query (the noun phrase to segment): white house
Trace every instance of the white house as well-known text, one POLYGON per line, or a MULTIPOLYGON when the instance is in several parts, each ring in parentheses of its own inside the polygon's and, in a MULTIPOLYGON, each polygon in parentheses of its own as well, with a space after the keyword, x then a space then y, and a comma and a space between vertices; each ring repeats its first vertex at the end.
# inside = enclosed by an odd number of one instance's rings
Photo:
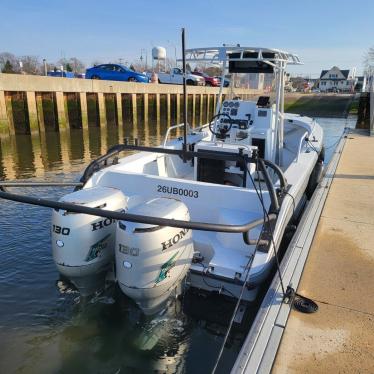
POLYGON ((349 70, 341 70, 335 66, 328 70, 322 70, 320 77, 319 87, 322 92, 335 92, 339 91, 348 92, 353 92, 355 85, 357 81, 356 74, 356 67, 349 70))

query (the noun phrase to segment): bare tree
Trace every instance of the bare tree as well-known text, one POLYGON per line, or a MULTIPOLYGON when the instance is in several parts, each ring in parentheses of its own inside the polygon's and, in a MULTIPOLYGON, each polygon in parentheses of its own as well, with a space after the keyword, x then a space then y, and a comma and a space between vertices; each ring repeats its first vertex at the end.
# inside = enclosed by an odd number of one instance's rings
POLYGON ((90 64, 93 66, 97 66, 102 64, 104 63, 99 60, 95 60, 90 64))
POLYGON ((38 75, 43 74, 43 66, 38 57, 36 56, 31 56, 25 55, 27 56, 23 56, 19 59, 21 60, 23 65, 22 70, 24 73, 34 75, 38 75))
POLYGON ((220 67, 212 66, 205 69, 204 68, 205 73, 211 76, 221 76, 222 74, 222 69, 220 67))
POLYGON ((131 64, 129 68, 134 70, 135 71, 139 72, 143 72, 144 68, 144 67, 141 63, 135 62, 131 64))
POLYGON ((56 64, 58 68, 63 65, 65 71, 72 71, 75 73, 84 73, 85 71, 85 64, 77 58, 76 57, 72 57, 68 59, 64 58, 58 60, 56 64))
POLYGON ((86 68, 85 64, 82 61, 75 57, 71 57, 69 61, 70 65, 71 66, 74 73, 84 73, 86 68))

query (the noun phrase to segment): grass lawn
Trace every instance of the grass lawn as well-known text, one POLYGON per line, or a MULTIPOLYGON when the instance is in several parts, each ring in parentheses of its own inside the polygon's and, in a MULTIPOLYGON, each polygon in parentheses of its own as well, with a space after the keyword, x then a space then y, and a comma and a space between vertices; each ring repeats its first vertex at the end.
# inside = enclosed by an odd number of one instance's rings
POLYGON ((348 107, 352 112, 353 115, 355 109, 357 113, 356 105, 358 108, 358 103, 354 104, 355 102, 350 95, 312 95, 290 95, 285 97, 285 111, 298 114, 315 117, 346 117, 348 107))

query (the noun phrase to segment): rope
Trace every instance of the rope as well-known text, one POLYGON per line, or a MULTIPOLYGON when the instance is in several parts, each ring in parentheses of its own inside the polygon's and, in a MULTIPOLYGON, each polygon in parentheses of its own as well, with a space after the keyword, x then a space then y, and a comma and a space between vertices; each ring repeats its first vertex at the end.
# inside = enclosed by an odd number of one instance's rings
MULTIPOLYGON (((250 269, 252 265, 256 250, 255 251, 252 255, 249 260, 249 266, 245 279, 243 283, 239 297, 234 309, 229 325, 222 344, 216 361, 212 371, 212 374, 214 374, 216 371, 218 367, 219 362, 221 358, 228 338, 231 331, 234 320, 241 301, 244 291, 246 285, 249 277, 250 269)), ((257 249, 258 245, 256 245, 257 249)))

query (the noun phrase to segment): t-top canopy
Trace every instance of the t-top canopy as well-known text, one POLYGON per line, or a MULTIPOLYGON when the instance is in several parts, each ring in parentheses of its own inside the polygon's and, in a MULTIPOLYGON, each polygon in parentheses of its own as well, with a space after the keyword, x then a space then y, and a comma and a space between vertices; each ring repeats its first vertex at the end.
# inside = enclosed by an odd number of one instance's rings
POLYGON ((229 62, 229 72, 234 73, 272 73, 275 67, 284 67, 289 64, 302 64, 298 56, 294 54, 276 49, 263 48, 257 47, 242 47, 238 45, 236 46, 228 46, 204 48, 195 48, 186 50, 186 61, 191 62, 206 62, 214 64, 225 62, 229 62))

